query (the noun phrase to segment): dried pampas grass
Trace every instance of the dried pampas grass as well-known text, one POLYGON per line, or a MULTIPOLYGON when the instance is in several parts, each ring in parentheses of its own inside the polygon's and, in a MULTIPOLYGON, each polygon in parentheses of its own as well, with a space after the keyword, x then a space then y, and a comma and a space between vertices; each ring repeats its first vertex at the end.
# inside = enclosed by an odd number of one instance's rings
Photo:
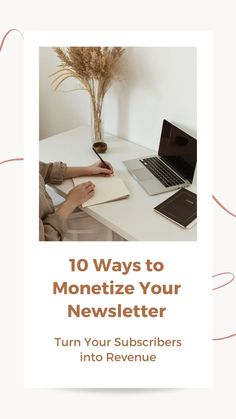
POLYGON ((94 116, 94 126, 96 141, 101 141, 102 132, 101 127, 101 116, 103 100, 106 93, 115 79, 119 79, 120 73, 120 59, 125 49, 120 47, 74 47, 60 48, 58 47, 53 49, 61 61, 59 68, 55 73, 51 74, 53 78, 52 85, 56 89, 67 79, 72 77, 78 80, 80 84, 78 88, 87 90, 91 98, 94 116))

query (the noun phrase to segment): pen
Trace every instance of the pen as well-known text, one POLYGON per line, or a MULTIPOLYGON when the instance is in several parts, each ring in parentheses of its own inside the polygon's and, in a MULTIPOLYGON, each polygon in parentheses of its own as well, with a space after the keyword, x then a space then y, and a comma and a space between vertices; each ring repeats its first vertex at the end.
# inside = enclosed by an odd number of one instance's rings
POLYGON ((93 150, 101 161, 105 168, 109 169, 110 171, 111 169, 105 162, 95 149, 96 148, 92 148, 93 150))

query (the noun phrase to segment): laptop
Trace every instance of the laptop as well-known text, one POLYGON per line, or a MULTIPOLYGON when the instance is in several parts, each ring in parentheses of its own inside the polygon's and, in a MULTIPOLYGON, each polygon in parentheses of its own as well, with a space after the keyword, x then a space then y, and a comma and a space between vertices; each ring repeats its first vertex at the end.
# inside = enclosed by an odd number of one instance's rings
POLYGON ((155 195, 191 185, 194 175, 197 159, 197 140, 166 120, 163 120, 161 135, 158 152, 158 155, 142 158, 127 160, 123 162, 132 175, 149 195, 155 195))

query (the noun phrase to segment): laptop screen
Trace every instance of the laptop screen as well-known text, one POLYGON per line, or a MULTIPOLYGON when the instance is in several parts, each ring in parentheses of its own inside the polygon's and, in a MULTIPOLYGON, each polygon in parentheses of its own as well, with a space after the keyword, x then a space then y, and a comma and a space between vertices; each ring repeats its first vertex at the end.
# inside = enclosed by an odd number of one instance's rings
POLYGON ((178 128, 172 124, 165 120, 164 119, 163 123, 160 142, 158 153, 159 156, 181 175, 192 183, 197 159, 197 143, 196 139, 192 137, 178 128))

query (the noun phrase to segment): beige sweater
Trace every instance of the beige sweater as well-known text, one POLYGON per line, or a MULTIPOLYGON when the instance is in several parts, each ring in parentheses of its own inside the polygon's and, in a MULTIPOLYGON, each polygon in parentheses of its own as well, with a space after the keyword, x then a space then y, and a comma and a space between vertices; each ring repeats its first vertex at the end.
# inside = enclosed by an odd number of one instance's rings
POLYGON ((45 183, 60 184, 64 180, 65 170, 67 166, 63 162, 52 163, 48 163, 48 164, 40 162, 39 169, 40 169, 39 180, 39 241, 59 241, 63 240, 64 234, 66 230, 66 223, 62 219, 55 211, 55 209, 52 200, 46 191, 45 187, 45 183))

